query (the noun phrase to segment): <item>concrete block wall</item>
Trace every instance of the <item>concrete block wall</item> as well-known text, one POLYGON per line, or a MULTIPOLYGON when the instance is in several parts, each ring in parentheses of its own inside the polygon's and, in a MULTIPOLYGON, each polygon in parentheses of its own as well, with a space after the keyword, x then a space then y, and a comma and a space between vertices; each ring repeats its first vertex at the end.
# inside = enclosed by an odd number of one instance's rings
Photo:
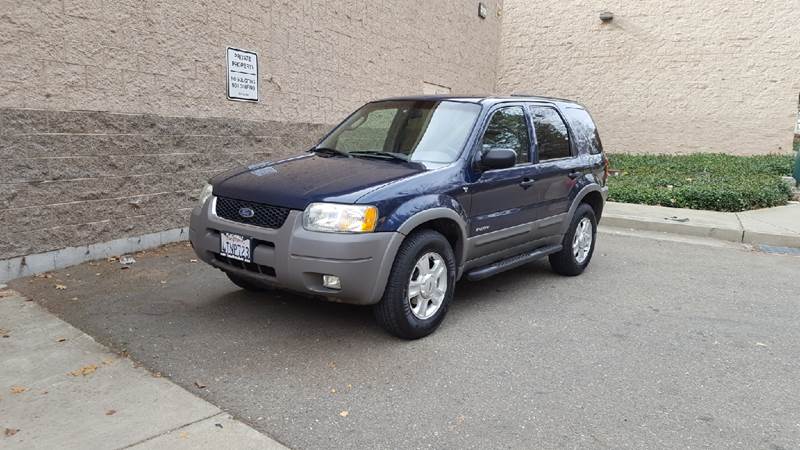
POLYGON ((422 93, 425 82, 448 87, 454 92, 490 92, 494 90, 500 37, 499 1, 489 1, 490 14, 485 20, 477 17, 477 2, 463 0, 414 2, 347 0, 326 1, 118 0, 0 0, 0 188, 0 261, 26 255, 150 234, 185 226, 201 185, 211 175, 236 165, 285 156, 307 149, 330 127, 366 101, 388 96, 422 93), (259 52, 260 103, 231 102, 225 98, 225 50, 229 46, 259 52))
POLYGON ((0 257, 7 258, 156 232, 186 226, 190 211, 205 180, 222 169, 286 155, 310 147, 329 126, 322 124, 181 117, 101 112, 0 109, 0 178, 4 193, 0 200, 0 257))
POLYGON ((498 87, 499 91, 538 93, 577 99, 588 107, 597 121, 606 149, 619 152, 716 152, 747 154, 791 151, 800 93, 800 2, 784 0, 748 0, 733 2, 726 0, 629 1, 615 0, 546 0, 542 1, 506 0, 504 4, 501 52, 498 87), (603 11, 613 12, 615 18, 605 25, 598 17, 603 11))

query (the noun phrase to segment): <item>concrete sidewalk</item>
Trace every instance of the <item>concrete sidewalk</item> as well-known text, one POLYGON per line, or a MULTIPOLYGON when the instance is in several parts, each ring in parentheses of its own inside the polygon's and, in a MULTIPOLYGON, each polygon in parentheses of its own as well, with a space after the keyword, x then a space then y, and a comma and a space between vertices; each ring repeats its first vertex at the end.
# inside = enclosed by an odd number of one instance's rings
POLYGON ((750 244, 800 248, 800 203, 791 203, 785 206, 737 213, 731 213, 608 202, 603 213, 602 224, 606 226, 705 237, 750 244))
POLYGON ((28 301, 13 291, 0 289, 0 447, 5 449, 42 448, 76 449, 95 448, 171 449, 226 448, 249 449, 285 449, 282 445, 233 418, 222 410, 165 379, 136 366, 132 361, 111 352, 87 335, 51 314, 32 301, 28 301))

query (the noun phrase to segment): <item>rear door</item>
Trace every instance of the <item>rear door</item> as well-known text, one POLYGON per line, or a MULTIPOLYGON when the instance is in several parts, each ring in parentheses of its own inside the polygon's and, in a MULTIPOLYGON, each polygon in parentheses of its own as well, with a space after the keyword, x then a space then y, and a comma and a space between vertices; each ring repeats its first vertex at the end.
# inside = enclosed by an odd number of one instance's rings
POLYGON ((531 104, 527 106, 535 138, 533 158, 534 163, 531 172, 531 177, 536 180, 535 187, 539 224, 534 231, 536 238, 541 238, 559 233, 570 206, 571 193, 581 175, 580 164, 571 141, 569 129, 565 120, 554 106, 547 104, 531 104))
POLYGON ((479 151, 484 152, 494 148, 505 148, 514 150, 517 154, 516 166, 504 169, 490 170, 481 173, 477 180, 469 185, 471 196, 470 219, 470 244, 469 258, 473 259, 515 246, 530 240, 530 226, 523 225, 535 219, 536 196, 533 189, 531 131, 524 106, 520 104, 504 104, 491 113, 484 129, 479 151))

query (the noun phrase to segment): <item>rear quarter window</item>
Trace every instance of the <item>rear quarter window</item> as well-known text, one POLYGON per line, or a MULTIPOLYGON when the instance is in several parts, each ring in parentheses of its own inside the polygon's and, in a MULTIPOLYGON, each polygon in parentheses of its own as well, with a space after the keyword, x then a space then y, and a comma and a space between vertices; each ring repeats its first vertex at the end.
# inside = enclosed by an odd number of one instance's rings
POLYGON ((590 115, 586 110, 581 108, 567 107, 562 110, 569 122, 574 135, 575 142, 577 149, 581 152, 586 151, 591 154, 598 154, 602 152, 602 146, 596 126, 590 115))

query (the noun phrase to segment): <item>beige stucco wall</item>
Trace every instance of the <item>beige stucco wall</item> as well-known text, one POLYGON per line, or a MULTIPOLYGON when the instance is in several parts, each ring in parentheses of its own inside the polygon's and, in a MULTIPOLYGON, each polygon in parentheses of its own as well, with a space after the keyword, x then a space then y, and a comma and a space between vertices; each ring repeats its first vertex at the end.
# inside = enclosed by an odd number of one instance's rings
POLYGON ((471 0, 395 1, 314 0, 252 1, 204 0, 0 0, 0 106, 68 110, 93 110, 200 117, 238 117, 252 119, 325 123, 334 123, 367 100, 393 95, 422 93, 424 81, 450 87, 454 92, 494 90, 499 37, 498 0, 489 1, 490 13, 484 21, 477 16, 477 2, 471 0), (255 51, 260 55, 262 100, 257 106, 225 100, 225 46, 255 51))
POLYGON ((678 152, 711 151, 741 154, 775 152, 785 152, 791 149, 800 91, 800 3, 796 0, 715 0, 641 1, 506 0, 504 4, 500 70, 498 86, 499 91, 536 93, 577 99, 588 107, 598 122, 606 149, 619 152, 678 152), (613 22, 604 25, 599 19, 599 13, 606 10, 614 12, 613 22))
POLYGON ((361 104, 382 97, 423 93, 424 84, 450 88, 454 92, 486 92, 495 88, 500 35, 499 0, 488 1, 490 15, 480 20, 475 1, 263 0, 0 0, 0 186, 0 264, 14 257, 184 227, 202 184, 213 174, 241 164, 279 158, 308 149, 323 132, 361 104), (226 100, 226 46, 256 51, 260 61, 260 103, 246 103, 226 100))

